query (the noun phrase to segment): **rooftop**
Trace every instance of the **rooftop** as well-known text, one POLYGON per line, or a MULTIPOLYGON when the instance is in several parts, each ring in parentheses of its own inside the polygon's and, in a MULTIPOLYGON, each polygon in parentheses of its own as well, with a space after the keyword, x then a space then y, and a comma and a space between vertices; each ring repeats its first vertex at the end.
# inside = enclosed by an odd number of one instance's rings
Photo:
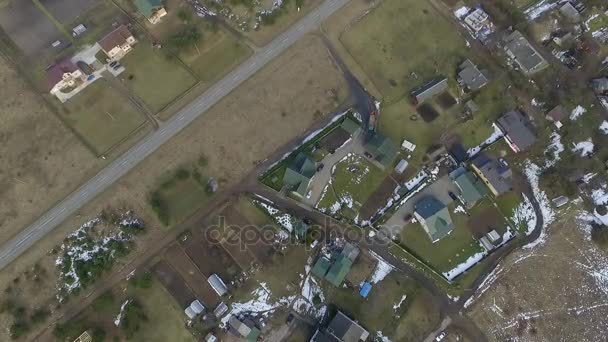
POLYGON ((450 173, 450 177, 457 186, 461 192, 462 200, 468 205, 472 205, 482 198, 486 193, 486 189, 481 180, 477 178, 470 172, 463 167, 460 167, 450 173))
POLYGON ((414 213, 433 242, 437 241, 446 236, 453 230, 454 226, 447 207, 433 196, 424 196, 414 206, 414 213))
POLYGON ((162 1, 160 0, 135 0, 134 3, 138 11, 143 14, 146 18, 150 18, 157 10, 163 7, 162 1))
POLYGON ((459 82, 471 90, 477 90, 481 88, 487 84, 489 80, 484 71, 479 70, 477 66, 467 58, 459 67, 458 78, 459 82))
POLYGON ((62 80, 65 73, 70 73, 79 69, 69 58, 64 58, 59 60, 51 66, 46 70, 47 77, 47 81, 49 89, 53 88, 56 84, 62 80))
POLYGON ((499 195, 512 189, 512 172, 508 165, 500 161, 489 158, 486 154, 481 153, 472 161, 473 165, 480 171, 496 191, 498 196, 499 195))
POLYGON ((396 157, 398 150, 391 140, 380 134, 375 134, 365 145, 365 149, 372 155, 374 159, 384 166, 388 166, 396 157))
POLYGON ((303 153, 299 153, 294 160, 291 165, 288 166, 283 177, 283 184, 295 192, 302 196, 306 196, 310 182, 316 171, 316 163, 307 155, 303 153))
POLYGON ((535 143, 536 137, 534 130, 530 122, 524 114, 518 111, 510 111, 501 116, 496 122, 499 127, 512 143, 516 145, 520 151, 523 151, 535 143))
POLYGON ((105 36, 98 42, 104 51, 109 51, 113 49, 118 46, 121 46, 127 44, 127 38, 131 37, 132 34, 125 25, 121 25, 105 36))
POLYGON ((514 31, 504 38, 504 48, 511 56, 519 66, 523 72, 530 75, 543 69, 549 66, 547 62, 540 54, 519 31, 514 31))
POLYGON ((438 95, 448 89, 448 81, 446 77, 441 77, 432 80, 416 89, 410 94, 417 104, 419 104, 429 99, 434 96, 438 95))

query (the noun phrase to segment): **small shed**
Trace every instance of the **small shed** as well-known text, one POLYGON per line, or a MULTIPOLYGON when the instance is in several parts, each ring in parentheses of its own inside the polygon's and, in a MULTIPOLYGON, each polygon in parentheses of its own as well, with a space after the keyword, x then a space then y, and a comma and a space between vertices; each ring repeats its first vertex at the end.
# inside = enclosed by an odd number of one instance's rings
POLYGON ((553 199, 552 200, 553 205, 558 208, 568 203, 569 201, 569 199, 565 196, 561 195, 553 199))
POLYGON ((441 77, 430 81, 429 82, 414 90, 411 94, 412 100, 415 105, 420 104, 427 100, 448 90, 448 82, 447 78, 441 77))
POLYGON ((200 300, 196 299, 191 303, 189 307, 187 307, 184 311, 186 315, 187 315, 189 319, 192 319, 204 311, 204 307, 200 300))
POLYGON ((223 302, 222 302, 218 304, 218 305, 214 310, 213 312, 216 317, 220 318, 222 317, 227 313, 229 309, 227 305, 223 302))
POLYGON ((215 291, 219 296, 222 296, 228 292, 228 289, 226 285, 220 277, 216 274, 212 274, 208 279, 208 282, 215 291))
POLYGON ((402 174, 406 169, 409 164, 408 163, 406 160, 402 159, 397 165, 395 168, 395 172, 399 173, 397 174, 402 174))
POLYGON ((546 118, 547 120, 555 123, 556 124, 562 120, 568 117, 568 113, 563 106, 559 105, 551 109, 548 113, 547 111, 546 118))
POLYGON ((407 150, 411 152, 414 152, 415 148, 416 150, 416 145, 409 141, 405 139, 404 139, 401 146, 402 146, 402 148, 407 150))
POLYGON ((465 113, 471 115, 480 110, 477 104, 472 100, 468 100, 464 105, 464 109, 465 113))
POLYGON ((368 282, 364 282, 361 287, 360 291, 359 292, 360 296, 364 298, 367 298, 372 288, 372 284, 368 282))

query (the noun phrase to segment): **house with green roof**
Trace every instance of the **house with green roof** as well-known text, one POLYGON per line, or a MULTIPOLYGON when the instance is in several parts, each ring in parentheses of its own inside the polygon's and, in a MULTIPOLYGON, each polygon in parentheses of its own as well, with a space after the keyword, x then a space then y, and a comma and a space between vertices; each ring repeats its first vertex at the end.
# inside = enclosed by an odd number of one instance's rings
POLYGON ((389 166, 393 162, 396 157, 398 152, 397 148, 391 140, 384 136, 380 134, 375 134, 372 138, 365 143, 364 147, 367 152, 371 154, 374 160, 384 167, 389 166))
POLYGON ((432 242, 434 243, 446 236, 453 230, 454 226, 448 208, 441 202, 434 197, 430 196, 423 196, 414 206, 414 216, 420 223, 429 236, 432 242))
POLYGON ((353 136, 358 133, 361 129, 361 125, 357 122, 348 116, 346 116, 344 120, 342 122, 339 127, 343 130, 347 132, 352 136, 353 136))
POLYGON ((292 163, 286 169, 283 179, 283 187, 301 197, 306 197, 312 178, 316 172, 316 162, 306 154, 301 152, 296 157, 292 163))
POLYGON ((134 4, 137 9, 143 16, 147 18, 150 23, 155 24, 159 22, 161 18, 167 15, 166 10, 162 3, 162 0, 135 0, 134 4))
POLYGON ((305 238, 307 233, 310 228, 310 225, 305 222, 303 221, 305 220, 299 220, 299 221, 295 223, 293 231, 295 233, 296 237, 300 239, 304 239, 305 238))
POLYGON ((481 180, 474 175, 474 174, 463 167, 460 167, 450 173, 450 177, 451 179, 460 191, 460 197, 466 206, 470 208, 478 201, 486 195, 486 188, 481 180))
POLYGON ((333 254, 331 260, 324 256, 321 256, 317 261, 311 270, 312 274, 321 279, 323 278, 335 286, 339 288, 350 271, 355 260, 359 253, 359 249, 350 243, 346 243, 343 249, 339 253, 337 252, 333 254))

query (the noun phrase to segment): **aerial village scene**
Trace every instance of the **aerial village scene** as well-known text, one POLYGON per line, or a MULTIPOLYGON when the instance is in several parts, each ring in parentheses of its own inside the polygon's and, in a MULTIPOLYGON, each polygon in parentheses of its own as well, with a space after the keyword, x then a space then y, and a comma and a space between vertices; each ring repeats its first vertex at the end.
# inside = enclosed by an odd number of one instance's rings
POLYGON ((0 116, 1 197, 0 214, 0 341, 308 341, 315 342, 464 341, 605 341, 608 328, 608 2, 601 0, 0 0, 0 116))

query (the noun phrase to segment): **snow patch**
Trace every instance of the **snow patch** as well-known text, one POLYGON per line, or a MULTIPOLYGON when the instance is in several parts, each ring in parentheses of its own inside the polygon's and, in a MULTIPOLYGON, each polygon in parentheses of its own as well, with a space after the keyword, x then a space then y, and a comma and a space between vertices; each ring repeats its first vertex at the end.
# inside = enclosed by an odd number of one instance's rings
POLYGON ((576 121, 574 120, 576 120, 586 112, 588 111, 583 107, 579 105, 573 109, 570 115, 570 120, 576 121))
POLYGON ((578 152, 583 157, 587 156, 593 153, 594 147, 594 145, 591 138, 588 139, 574 144, 571 150, 574 152, 578 152))

